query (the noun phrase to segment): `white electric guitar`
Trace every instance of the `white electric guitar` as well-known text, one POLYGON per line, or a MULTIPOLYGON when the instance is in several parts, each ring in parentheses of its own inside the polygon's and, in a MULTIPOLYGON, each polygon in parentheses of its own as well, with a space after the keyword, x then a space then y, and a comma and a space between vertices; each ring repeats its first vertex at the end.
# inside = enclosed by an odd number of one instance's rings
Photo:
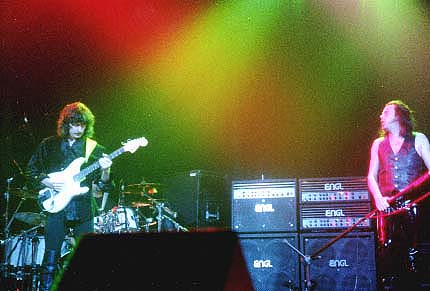
MULTIPOLYGON (((48 175, 52 180, 65 182, 61 191, 56 191, 51 188, 45 188, 39 191, 38 199, 38 203, 43 210, 52 213, 58 212, 64 209, 69 203, 73 197, 79 195, 87 193, 90 189, 87 187, 81 187, 80 182, 84 180, 89 174, 100 168, 99 162, 97 161, 80 171, 80 168, 85 161, 85 157, 80 157, 71 162, 67 168, 61 171, 51 173, 48 175)), ((143 137, 125 142, 122 147, 111 153, 108 157, 112 160, 125 152, 133 153, 140 147, 145 147, 148 143, 147 139, 143 137)))

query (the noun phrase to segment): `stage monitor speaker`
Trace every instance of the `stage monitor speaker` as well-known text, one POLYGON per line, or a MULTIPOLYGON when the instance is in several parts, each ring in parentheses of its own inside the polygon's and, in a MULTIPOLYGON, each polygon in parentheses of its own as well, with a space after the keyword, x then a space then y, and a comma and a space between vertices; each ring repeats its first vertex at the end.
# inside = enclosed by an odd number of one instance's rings
POLYGON ((87 291, 101 290, 106 291, 151 290, 204 291, 212 290, 233 291, 252 291, 252 285, 240 247, 239 240, 235 234, 230 232, 164 232, 160 233, 95 234, 87 235, 80 240, 63 273, 57 276, 54 290, 63 291, 74 291, 78 290, 87 291))
POLYGON ((164 195, 171 209, 177 212, 177 221, 185 227, 192 229, 217 228, 230 229, 230 223, 231 209, 230 202, 230 194, 226 179, 220 174, 204 170, 193 170, 185 172, 180 172, 170 176, 163 178, 162 182, 168 187, 164 195))
MULTIPOLYGON (((310 279, 314 287, 312 290, 317 291, 343 291, 347 290, 366 291, 376 291, 377 282, 376 277, 375 250, 375 245, 374 234, 371 232, 352 232, 338 240, 320 253, 320 259, 311 259, 310 270, 310 279)), ((340 234, 338 233, 307 233, 301 235, 301 244, 302 252, 309 256, 320 250, 340 234)), ((302 278, 305 278, 304 269, 302 267, 302 278)), ((304 279, 302 285, 304 291, 304 279)))
POLYGON ((299 275, 299 255, 291 246, 298 249, 298 238, 297 234, 291 233, 268 233, 264 234, 240 234, 240 243, 242 247, 242 251, 255 291, 284 291, 299 290, 300 286, 299 275))

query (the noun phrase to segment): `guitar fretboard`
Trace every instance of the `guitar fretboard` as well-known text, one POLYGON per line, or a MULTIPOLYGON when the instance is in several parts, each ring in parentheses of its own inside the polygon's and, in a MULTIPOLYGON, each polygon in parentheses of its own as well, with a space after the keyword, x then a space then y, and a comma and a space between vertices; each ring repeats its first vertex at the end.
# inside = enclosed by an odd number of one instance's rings
MULTIPOLYGON (((82 170, 73 177, 74 181, 77 182, 82 181, 86 176, 90 174, 96 170, 100 168, 100 165, 98 161, 97 161, 82 170)), ((112 160, 120 155, 125 152, 124 147, 122 147, 120 148, 108 155, 108 157, 112 160)))

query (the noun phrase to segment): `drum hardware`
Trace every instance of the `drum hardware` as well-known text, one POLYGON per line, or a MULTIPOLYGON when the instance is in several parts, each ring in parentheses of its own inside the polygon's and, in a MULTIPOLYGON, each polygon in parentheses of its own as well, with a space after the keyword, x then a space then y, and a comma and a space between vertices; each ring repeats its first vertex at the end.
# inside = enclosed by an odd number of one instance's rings
MULTIPOLYGON (((43 261, 45 250, 45 240, 43 236, 38 234, 36 230, 44 225, 39 225, 24 231, 19 235, 12 237, 10 237, 6 243, 5 250, 6 259, 3 265, 4 270, 3 274, 4 281, 8 286, 8 290, 37 291, 39 287, 43 261)), ((64 239, 62 246, 59 260, 59 264, 64 266, 66 257, 71 251, 75 244, 73 234, 73 230, 69 228, 69 232, 64 239)))
POLYGON ((106 213, 102 213, 101 215, 94 217, 94 229, 96 233, 116 233, 131 232, 135 232, 140 230, 139 225, 139 220, 138 215, 134 214, 134 209, 120 205, 114 207, 106 213))
POLYGON ((163 184, 159 183, 152 183, 143 181, 143 182, 136 184, 132 184, 125 186, 124 185, 124 190, 125 190, 127 194, 132 193, 136 193, 154 194, 158 193, 157 187, 163 186, 163 184))
POLYGON ((22 232, 18 236, 7 238, 9 239, 5 241, 3 271, 3 278, 8 279, 14 286, 13 290, 37 290, 39 282, 39 267, 42 262, 44 250, 40 251, 40 239, 37 233, 37 229, 44 226, 40 224, 22 232))
POLYGON ((119 233, 124 232, 132 232, 137 231, 139 230, 138 225, 138 218, 134 213, 133 209, 123 206, 117 206, 119 207, 114 207, 112 210, 113 215, 114 231, 119 233))
MULTIPOLYGON (((163 200, 158 200, 143 192, 142 191, 141 196, 147 199, 153 206, 150 207, 156 208, 155 209, 157 213, 156 217, 155 217, 157 225, 157 232, 161 232, 162 230, 163 220, 167 220, 171 222, 174 226, 177 231, 188 231, 188 229, 187 229, 181 225, 175 220, 177 217, 177 212, 171 209, 167 206, 163 200)), ((152 219, 150 220, 147 219, 148 222, 146 226, 145 224, 145 230, 146 228, 149 232, 149 225, 153 225, 152 219)))
POLYGON ((205 219, 206 221, 213 220, 219 221, 220 219, 220 209, 219 205, 212 205, 215 203, 206 202, 205 217, 205 219), (212 211, 214 210, 216 212, 211 212, 212 209, 212 211))
POLYGON ((156 206, 155 206, 157 210, 158 213, 156 217, 157 221, 157 231, 160 232, 162 231, 162 223, 164 219, 165 219, 173 223, 174 226, 177 231, 188 231, 188 229, 179 224, 175 219, 172 219, 177 217, 177 213, 166 206, 165 207, 164 202, 160 202, 154 201, 156 206), (169 215, 165 215, 163 212, 167 213, 169 215))
POLYGON ((174 226, 176 231, 181 231, 188 232, 189 230, 185 227, 181 225, 175 220, 174 220, 171 218, 167 216, 163 216, 163 219, 169 220, 174 226))
POLYGON ((152 204, 140 202, 132 202, 132 205, 135 209, 136 216, 136 220, 139 226, 142 227, 145 232, 150 232, 151 227, 152 227, 157 224, 157 223, 153 217, 154 210, 155 210, 152 204), (148 211, 151 212, 152 210, 152 214, 148 216, 148 211), (142 211, 142 209, 144 210, 146 211, 142 211))
POLYGON ((32 225, 44 225, 46 221, 47 218, 45 214, 41 213, 23 212, 19 212, 15 214, 15 219, 26 223, 32 225))
MULTIPOLYGON (((5 212, 4 217, 5 217, 4 221, 5 225, 4 230, 4 239, 7 240, 9 236, 9 232, 12 221, 13 223, 14 216, 13 214, 10 220, 9 219, 9 207, 11 188, 11 184, 14 179, 14 177, 10 177, 6 179, 7 184, 6 191, 4 194, 6 203, 5 208, 5 212)), ((21 199, 14 213, 15 214, 21 206, 23 202, 23 199, 21 199)))
POLYGON ((151 206, 153 204, 142 202, 132 202, 131 205, 133 207, 138 208, 151 206))

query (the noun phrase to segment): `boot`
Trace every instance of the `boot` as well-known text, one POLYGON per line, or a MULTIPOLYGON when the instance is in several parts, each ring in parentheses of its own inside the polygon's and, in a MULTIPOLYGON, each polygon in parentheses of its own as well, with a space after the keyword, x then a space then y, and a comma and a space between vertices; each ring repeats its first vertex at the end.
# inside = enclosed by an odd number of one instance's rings
POLYGON ((40 291, 49 291, 53 283, 55 277, 57 260, 57 256, 55 250, 47 250, 45 254, 44 261, 41 272, 40 289, 40 291))

